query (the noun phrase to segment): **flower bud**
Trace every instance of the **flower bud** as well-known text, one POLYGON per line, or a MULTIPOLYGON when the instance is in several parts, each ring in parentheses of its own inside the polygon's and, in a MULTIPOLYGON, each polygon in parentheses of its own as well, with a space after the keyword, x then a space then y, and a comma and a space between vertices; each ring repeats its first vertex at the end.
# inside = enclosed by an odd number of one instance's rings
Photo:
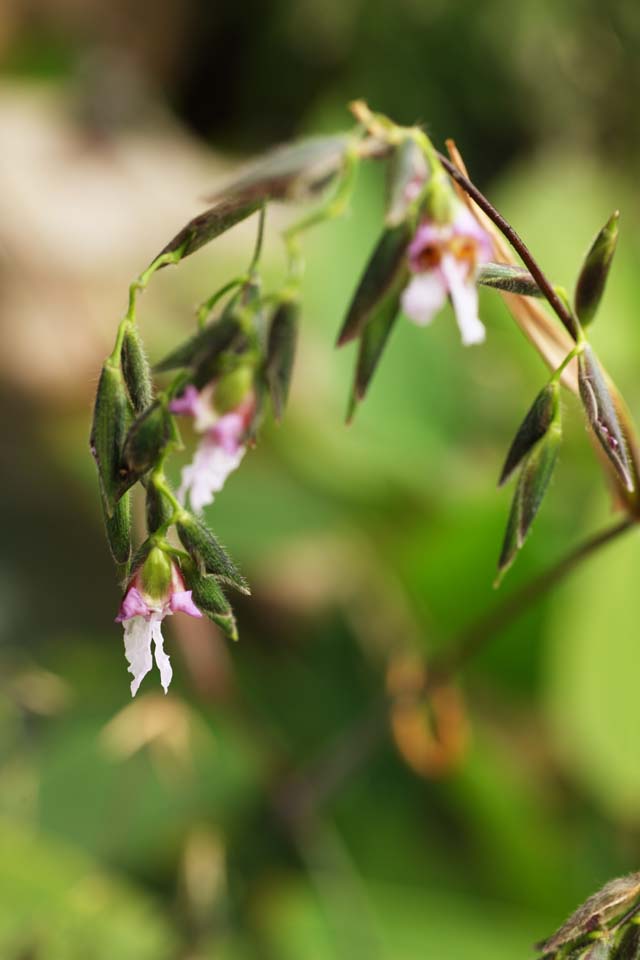
POLYGON ((98 468, 101 489, 107 516, 112 516, 121 488, 122 451, 127 429, 131 419, 131 409, 121 369, 107 361, 102 370, 97 391, 90 441, 91 450, 98 468))
POLYGON ((407 137, 392 153, 389 166, 387 211, 385 221, 389 227, 397 227, 407 218, 412 206, 418 198, 429 175, 427 164, 423 152, 412 137, 407 137))
POLYGON ((351 421, 358 403, 364 398, 396 320, 400 309, 400 293, 392 291, 377 307, 366 326, 361 336, 352 391, 347 416, 347 422, 351 421))
POLYGON ((341 346, 359 336, 372 316, 391 289, 404 286, 408 275, 406 255, 412 232, 412 226, 404 221, 399 226, 384 231, 367 265, 356 290, 338 338, 337 345, 341 346))
POLYGON ((123 459, 127 472, 122 481, 125 489, 130 486, 155 465, 172 436, 172 426, 171 419, 165 407, 157 401, 135 419, 128 432, 123 451, 123 459))
POLYGON ((556 416, 544 435, 525 457, 513 501, 498 565, 498 581, 512 563, 518 551, 523 545, 546 492, 556 463, 562 435, 559 418, 556 416))
POLYGON ((233 561, 207 526, 196 517, 185 512, 176 525, 179 538, 200 572, 214 575, 221 581, 228 584, 244 594, 250 594, 250 589, 246 580, 241 574, 233 561))
POLYGON ((159 529, 169 523, 173 517, 174 509, 172 505, 163 493, 161 493, 152 481, 147 485, 145 501, 146 517, 146 522, 147 528, 150 534, 154 533, 159 529))
POLYGON ((631 492, 634 490, 634 481, 625 441, 612 397, 601 368, 591 347, 586 345, 578 358, 578 377, 580 394, 588 420, 605 453, 613 465, 625 488, 631 492))
POLYGON ((489 262, 479 264, 475 278, 477 283, 498 290, 523 296, 542 297, 542 293, 533 277, 525 268, 508 264, 489 262))
POLYGON ((594 318, 604 291, 610 267, 617 246, 619 213, 617 210, 610 218, 597 235, 584 261, 576 286, 574 299, 575 311, 583 327, 591 323, 594 318))
POLYGON ((172 584, 172 561, 163 550, 158 547, 152 547, 139 571, 139 579, 144 593, 154 600, 164 599, 170 591, 172 584))
POLYGON ((287 400, 295 355, 298 331, 299 306, 296 301, 288 300, 279 304, 272 317, 268 336, 266 366, 266 376, 270 393, 274 415, 277 421, 281 420, 287 400))
POLYGON ((152 404, 152 385, 149 364, 145 355, 137 328, 130 323, 125 332, 122 348, 122 368, 125 381, 135 412, 140 413, 152 404))
POLYGON ((217 378, 213 393, 213 406, 217 413, 224 414, 238 407, 247 396, 252 388, 254 375, 252 368, 243 364, 232 371, 217 378))
POLYGON ((557 381, 553 381, 545 386, 543 390, 539 393, 521 425, 513 441, 506 458, 499 481, 499 486, 503 485, 508 479, 534 445, 545 435, 558 411, 559 385, 557 381))
POLYGON ((185 571, 185 579, 192 592, 193 599, 198 608, 210 619, 218 625, 231 640, 238 640, 238 635, 235 620, 232 610, 214 576, 203 576, 194 569, 185 571))
POLYGON ((118 580, 122 581, 126 579, 129 573, 129 565, 132 544, 131 537, 132 529, 131 506, 130 495, 127 491, 116 503, 111 515, 107 514, 106 505, 103 501, 105 527, 109 548, 117 570, 118 580))

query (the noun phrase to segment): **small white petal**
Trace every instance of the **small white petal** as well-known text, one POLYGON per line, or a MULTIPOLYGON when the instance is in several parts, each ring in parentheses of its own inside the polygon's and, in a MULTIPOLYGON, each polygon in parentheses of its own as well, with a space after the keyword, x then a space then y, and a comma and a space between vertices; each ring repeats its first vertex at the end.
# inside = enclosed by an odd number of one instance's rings
POLYGON ((129 665, 128 671, 135 677, 131 683, 131 695, 135 696, 142 680, 152 667, 151 642, 152 638, 153 622, 145 620, 142 616, 135 616, 124 622, 124 637, 125 655, 129 665))
POLYGON ((172 678, 172 669, 169 656, 165 653, 163 645, 163 638, 161 630, 161 620, 152 621, 152 635, 154 642, 154 649, 155 661, 160 673, 161 683, 166 694, 172 678))
POLYGON ((422 326, 429 324, 437 312, 441 309, 445 302, 447 293, 447 286, 443 277, 438 268, 416 275, 402 293, 402 310, 416 324, 422 326))
POLYGON ((246 448, 242 446, 232 453, 228 453, 207 437, 196 450, 192 463, 183 469, 178 497, 183 504, 188 494, 193 511, 199 512, 214 500, 214 494, 222 489, 227 478, 240 464, 246 448))
POLYGON ((441 260, 441 268, 447 282, 462 340, 464 346, 481 343, 485 340, 486 331, 478 315, 478 295, 473 272, 469 270, 468 265, 457 260, 452 256, 448 255, 441 260))

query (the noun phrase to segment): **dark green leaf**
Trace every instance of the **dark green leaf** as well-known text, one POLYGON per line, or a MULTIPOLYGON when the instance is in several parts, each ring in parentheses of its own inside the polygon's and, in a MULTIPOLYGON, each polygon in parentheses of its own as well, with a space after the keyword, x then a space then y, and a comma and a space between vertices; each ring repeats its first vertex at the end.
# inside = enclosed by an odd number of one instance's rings
POLYGON ((597 235, 586 257, 577 282, 574 299, 575 311, 582 325, 587 326, 594 318, 604 291, 609 271, 617 244, 618 232, 619 213, 617 210, 610 218, 597 235))
POLYGON ((122 368, 125 381, 135 413, 140 413, 152 403, 153 395, 150 369, 136 326, 129 325, 126 330, 123 342, 122 353, 122 368))
POLYGON ((358 337, 377 308, 391 289, 397 285, 399 276, 407 276, 406 251, 411 238, 411 228, 409 224, 403 223, 396 227, 384 231, 367 265, 356 290, 336 344, 340 346, 358 337))
POLYGON ((98 468, 101 490, 107 516, 112 516, 116 502, 121 491, 122 450, 131 417, 131 407, 120 367, 112 365, 108 360, 102 370, 97 391, 90 441, 91 450, 98 468))
POLYGON ((219 580, 232 586, 239 591, 245 594, 250 594, 250 589, 247 582, 217 539, 204 523, 194 516, 190 515, 180 519, 176 526, 178 534, 182 543, 194 561, 201 573, 207 573, 215 575, 219 580))
POLYGON ((588 420, 604 451, 613 465, 627 490, 634 491, 634 482, 625 441, 612 397, 601 368, 591 347, 587 344, 578 359, 578 374, 580 394, 588 420))
POLYGON ((498 263, 484 263, 479 266, 476 275, 476 282, 485 286, 515 294, 533 297, 539 297, 543 296, 536 282, 530 273, 522 267, 498 263))
POLYGON ((427 179, 428 171, 424 155, 417 143, 412 137, 408 137, 395 149, 391 155, 388 171, 388 193, 387 210, 385 221, 389 227, 399 226, 407 217, 412 207, 427 179))
POLYGON ((280 304, 274 312, 269 329, 267 349, 266 372, 275 418, 280 422, 287 401, 297 342, 299 309, 298 303, 294 301, 287 301, 280 304))
POLYGON ((539 393, 521 425, 511 445, 502 470, 499 482, 499 487, 503 485, 509 478, 525 456, 531 449, 546 433, 557 410, 559 385, 555 382, 548 385, 539 393))

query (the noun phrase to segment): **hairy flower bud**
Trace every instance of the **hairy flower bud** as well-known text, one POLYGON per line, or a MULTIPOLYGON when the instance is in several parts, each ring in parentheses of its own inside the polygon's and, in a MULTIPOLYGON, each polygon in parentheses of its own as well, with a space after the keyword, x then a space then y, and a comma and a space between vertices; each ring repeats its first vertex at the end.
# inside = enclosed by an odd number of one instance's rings
POLYGON ((597 235, 584 261, 576 286, 574 301, 575 311, 583 327, 592 322, 598 309, 605 287, 612 260, 616 249, 618 234, 619 211, 615 211, 597 235))

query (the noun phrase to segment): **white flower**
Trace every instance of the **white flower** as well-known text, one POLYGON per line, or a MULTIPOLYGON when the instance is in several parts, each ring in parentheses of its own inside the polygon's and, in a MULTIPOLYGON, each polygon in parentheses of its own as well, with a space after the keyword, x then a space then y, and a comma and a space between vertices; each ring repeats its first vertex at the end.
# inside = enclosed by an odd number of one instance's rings
POLYGON ((419 226, 408 250, 410 268, 414 276, 403 292, 402 305, 404 312, 418 325, 427 325, 444 305, 447 295, 451 297, 463 344, 468 345, 482 342, 485 337, 485 329, 478 316, 478 299, 475 276, 478 263, 490 259, 492 250, 490 238, 467 209, 460 203, 451 223, 441 224, 426 218, 419 226))

